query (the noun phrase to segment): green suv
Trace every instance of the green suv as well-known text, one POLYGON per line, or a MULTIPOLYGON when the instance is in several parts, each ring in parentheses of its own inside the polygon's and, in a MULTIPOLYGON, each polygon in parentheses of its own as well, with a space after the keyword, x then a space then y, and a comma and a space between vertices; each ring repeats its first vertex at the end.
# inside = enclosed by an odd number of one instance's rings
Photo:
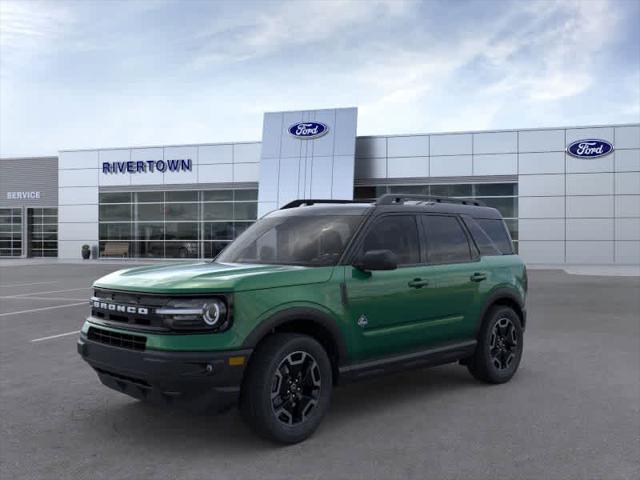
POLYGON ((242 415, 259 434, 283 443, 301 442, 315 430, 328 410, 333 386, 393 371, 456 362, 466 366, 474 377, 488 383, 505 383, 516 373, 522 355, 527 279, 525 265, 514 252, 509 233, 498 211, 474 201, 407 195, 385 195, 373 204, 330 200, 297 200, 261 218, 211 262, 131 268, 113 273, 95 281, 90 314, 82 328, 77 349, 106 386, 140 399, 200 408, 224 408, 238 402, 242 415))

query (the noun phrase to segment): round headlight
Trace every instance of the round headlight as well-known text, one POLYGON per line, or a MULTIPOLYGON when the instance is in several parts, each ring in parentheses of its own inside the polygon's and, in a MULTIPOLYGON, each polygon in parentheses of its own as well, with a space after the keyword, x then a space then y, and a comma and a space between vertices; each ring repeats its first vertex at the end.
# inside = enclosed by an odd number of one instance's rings
POLYGON ((205 305, 203 311, 203 319, 206 324, 210 326, 214 326, 217 325, 223 315, 223 310, 224 306, 218 301, 214 301, 205 305))

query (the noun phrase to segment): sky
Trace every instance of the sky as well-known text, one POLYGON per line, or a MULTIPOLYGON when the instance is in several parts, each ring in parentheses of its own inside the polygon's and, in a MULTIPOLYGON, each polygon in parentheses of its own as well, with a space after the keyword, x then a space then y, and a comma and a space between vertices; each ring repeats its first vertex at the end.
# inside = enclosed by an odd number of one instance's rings
POLYGON ((65 149, 261 140, 263 112, 358 106, 358 135, 418 133, 640 122, 640 0, 424 1, 297 1, 293 2, 199 1, 14 1, 0 0, 0 153, 1 157, 51 155, 65 149))

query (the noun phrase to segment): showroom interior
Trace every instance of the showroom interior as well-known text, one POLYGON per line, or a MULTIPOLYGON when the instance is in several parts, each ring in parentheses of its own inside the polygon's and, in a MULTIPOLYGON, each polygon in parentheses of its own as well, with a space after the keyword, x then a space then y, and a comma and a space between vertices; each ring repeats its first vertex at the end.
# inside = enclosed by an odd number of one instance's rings
POLYGON ((0 202, 0 257, 54 257, 80 260, 82 245, 90 245, 98 256, 158 259, 189 258, 212 258, 261 216, 296 198, 326 198, 371 201, 385 193, 405 193, 477 199, 501 211, 520 255, 531 264, 640 264, 640 124, 585 126, 422 134, 357 136, 357 108, 264 113, 262 141, 248 142, 63 150, 50 157, 1 159, 0 202), (575 141, 597 139, 611 145, 610 153, 595 158, 579 158, 566 150, 575 141), (326 126, 324 134, 310 139, 293 135, 289 127, 303 122, 326 126))

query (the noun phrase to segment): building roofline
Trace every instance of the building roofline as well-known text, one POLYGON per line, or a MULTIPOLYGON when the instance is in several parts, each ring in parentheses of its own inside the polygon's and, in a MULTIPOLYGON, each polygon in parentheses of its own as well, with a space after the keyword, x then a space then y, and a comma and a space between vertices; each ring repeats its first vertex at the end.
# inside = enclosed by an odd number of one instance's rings
POLYGON ((260 140, 255 141, 216 142, 177 144, 153 145, 139 145, 129 146, 107 147, 90 148, 70 149, 64 149, 58 150, 59 153, 68 152, 95 151, 98 150, 102 151, 111 150, 120 150, 133 149, 154 148, 181 147, 219 146, 228 145, 251 144, 262 144, 260 140))
POLYGON ((267 111, 262 114, 267 114, 291 113, 305 113, 312 112, 325 111, 342 110, 353 109, 357 110, 359 108, 356 106, 350 106, 346 107, 341 107, 325 108, 300 110, 272 111, 267 111))
POLYGON ((383 138, 397 137, 420 136, 448 135, 461 134, 504 133, 508 132, 531 131, 560 130, 575 129, 606 128, 614 128, 636 126, 640 126, 640 123, 614 123, 612 124, 578 125, 579 126, 561 126, 539 127, 521 128, 501 129, 479 130, 446 131, 436 132, 397 134, 363 135, 358 135, 357 138, 383 138))
MULTIPOLYGON (((396 137, 429 136, 468 134, 502 133, 526 131, 564 130, 569 129, 611 128, 640 126, 640 123, 616 123, 612 124, 579 125, 575 126, 559 126, 505 129, 475 130, 447 131, 435 132, 398 134, 356 135, 356 139, 365 138, 389 138, 396 137)), ((115 147, 105 147, 73 149, 62 149, 57 152, 61 153, 70 152, 120 150, 131 149, 154 148, 181 147, 218 146, 227 145, 262 144, 260 140, 253 141, 223 142, 190 143, 184 144, 150 145, 123 146, 115 147)), ((47 158, 45 157, 24 157, 27 158, 47 158)))
POLYGON ((15 157, 0 157, 0 161, 21 160, 19 161, 40 160, 58 160, 58 156, 52 155, 47 155, 45 156, 37 156, 15 157))

